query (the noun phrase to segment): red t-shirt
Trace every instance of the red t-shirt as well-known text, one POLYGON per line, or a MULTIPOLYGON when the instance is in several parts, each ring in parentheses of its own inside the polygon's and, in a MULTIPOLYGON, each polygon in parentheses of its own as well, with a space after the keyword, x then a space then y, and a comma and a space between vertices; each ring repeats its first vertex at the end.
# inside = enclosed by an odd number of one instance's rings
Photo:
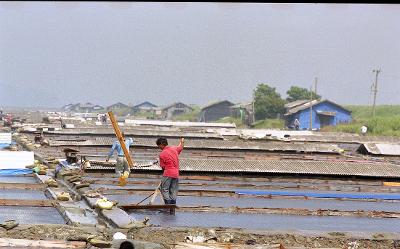
POLYGON ((166 146, 162 151, 160 154, 160 165, 164 170, 163 176, 165 176, 173 178, 179 178, 179 161, 178 156, 182 150, 183 149, 182 147, 174 146, 166 146))

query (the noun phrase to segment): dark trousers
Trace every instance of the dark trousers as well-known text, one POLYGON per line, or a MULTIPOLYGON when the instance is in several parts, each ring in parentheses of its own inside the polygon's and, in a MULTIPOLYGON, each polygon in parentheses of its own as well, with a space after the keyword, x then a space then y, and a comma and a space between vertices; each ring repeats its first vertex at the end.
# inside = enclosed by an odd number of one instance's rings
POLYGON ((162 176, 160 188, 160 191, 166 205, 167 204, 176 204, 176 202, 178 191, 178 185, 179 181, 178 178, 174 178, 163 176, 162 176))

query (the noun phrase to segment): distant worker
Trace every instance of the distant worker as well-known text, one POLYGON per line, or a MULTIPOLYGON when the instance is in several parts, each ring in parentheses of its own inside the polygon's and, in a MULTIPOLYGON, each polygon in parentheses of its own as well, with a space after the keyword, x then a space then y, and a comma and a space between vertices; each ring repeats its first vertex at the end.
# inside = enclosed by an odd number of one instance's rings
POLYGON ((61 125, 61 128, 66 128, 66 125, 63 123, 62 118, 63 117, 59 116, 59 120, 61 125))
POLYGON ((294 122, 294 126, 295 130, 299 130, 300 123, 298 119, 296 118, 294 122))
POLYGON ((363 125, 361 128, 361 133, 364 137, 366 135, 368 128, 366 125, 363 125))
POLYGON ((184 138, 181 138, 180 143, 176 146, 168 146, 168 142, 166 138, 158 138, 156 142, 158 148, 162 150, 159 156, 159 161, 160 167, 164 170, 161 182, 160 189, 161 194, 166 205, 167 204, 176 204, 177 194, 178 194, 179 174, 179 155, 183 149, 184 145, 184 138))
POLYGON ((103 114, 102 117, 102 122, 105 123, 107 122, 107 118, 106 114, 103 114))
MULTIPOLYGON (((118 140, 114 142, 113 142, 112 146, 106 158, 106 162, 108 162, 110 157, 113 156, 115 150, 117 151, 118 155, 115 168, 115 172, 120 179, 120 184, 125 185, 124 182, 121 177, 125 174, 129 174, 130 170, 128 163, 128 162, 125 156, 122 148, 118 140)), ((127 149, 129 150, 129 147, 133 144, 134 140, 131 138, 125 139, 125 135, 122 132, 122 136, 125 143, 127 149)))

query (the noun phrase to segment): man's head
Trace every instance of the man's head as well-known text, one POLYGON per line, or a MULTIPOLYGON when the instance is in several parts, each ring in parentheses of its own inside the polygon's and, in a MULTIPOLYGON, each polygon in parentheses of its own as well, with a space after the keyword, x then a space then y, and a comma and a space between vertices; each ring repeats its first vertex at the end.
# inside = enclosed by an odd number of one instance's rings
POLYGON ((166 138, 158 138, 156 142, 157 146, 162 150, 168 145, 168 142, 166 138))

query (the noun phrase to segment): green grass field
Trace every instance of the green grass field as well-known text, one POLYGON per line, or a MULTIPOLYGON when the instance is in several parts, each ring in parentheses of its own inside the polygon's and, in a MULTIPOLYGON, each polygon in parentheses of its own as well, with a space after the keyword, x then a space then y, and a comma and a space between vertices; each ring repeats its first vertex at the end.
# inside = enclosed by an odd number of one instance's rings
MULTIPOLYGON (((346 132, 347 133, 361 133, 361 126, 366 124, 369 128, 368 131, 368 135, 388 136, 400 136, 400 105, 381 105, 376 107, 375 118, 372 117, 372 107, 366 106, 349 105, 344 107, 352 112, 352 122, 349 124, 341 124, 335 127, 331 126, 325 127, 320 131, 346 132)), ((268 119, 264 120, 255 121, 254 128, 259 129, 284 129, 284 121, 280 119, 268 119)))
POLYGON ((373 118, 372 111, 372 107, 364 106, 348 105, 350 106, 343 106, 351 111, 352 111, 352 123, 348 124, 341 124, 335 127, 324 127, 321 131, 332 131, 341 132, 356 133, 360 133, 360 129, 362 125, 367 125, 369 128, 367 133, 371 135, 392 136, 400 136, 400 105, 381 105, 376 107, 375 118, 373 118))
POLYGON ((197 122, 199 113, 200 113, 201 109, 201 108, 196 106, 192 106, 193 110, 192 112, 186 113, 176 116, 173 117, 173 120, 176 121, 188 121, 197 122))
MULTIPOLYGON (((360 129, 362 125, 366 125, 369 127, 368 132, 369 135, 394 136, 400 136, 400 105, 381 105, 376 107, 376 115, 374 119, 372 116, 372 107, 367 106, 347 105, 345 108, 351 111, 353 120, 350 124, 341 124, 335 127, 331 126, 325 127, 320 131, 328 131, 352 133, 360 133, 360 129)), ((255 122, 253 128, 260 129, 284 129, 284 120, 278 119, 268 119, 264 120, 259 120, 255 122)), ((173 117, 173 119, 177 121, 197 121, 201 108, 196 106, 192 112, 173 117)), ((215 122, 235 123, 238 128, 245 128, 240 119, 232 117, 226 117, 215 122)), ((150 118, 151 114, 145 113, 142 117, 150 118)), ((122 114, 127 110, 121 110, 122 114)))
POLYGON ((258 129, 284 129, 284 120, 280 119, 267 119, 263 120, 260 120, 255 122, 253 128, 258 129))

